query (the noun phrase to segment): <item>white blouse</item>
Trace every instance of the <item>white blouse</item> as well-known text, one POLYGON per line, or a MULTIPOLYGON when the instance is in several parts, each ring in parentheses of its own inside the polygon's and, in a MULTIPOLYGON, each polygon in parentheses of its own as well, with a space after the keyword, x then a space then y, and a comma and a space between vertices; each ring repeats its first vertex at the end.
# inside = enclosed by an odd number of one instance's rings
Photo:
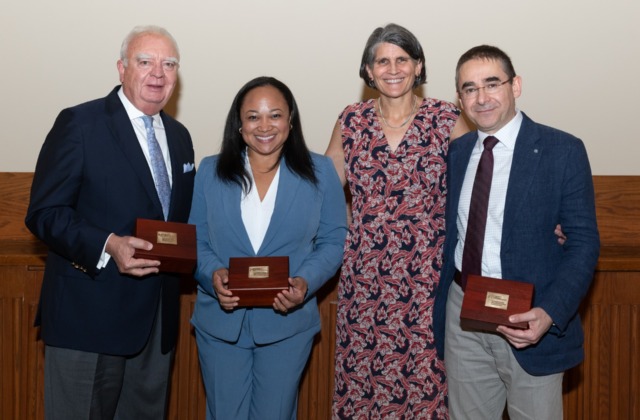
POLYGON ((252 173, 250 163, 248 157, 245 157, 245 167, 251 179, 251 188, 248 194, 243 194, 241 201, 241 214, 244 225, 255 253, 257 254, 263 241, 269 226, 272 215, 274 210, 279 180, 280 168, 279 166, 269 188, 263 200, 261 202, 259 195, 252 173))

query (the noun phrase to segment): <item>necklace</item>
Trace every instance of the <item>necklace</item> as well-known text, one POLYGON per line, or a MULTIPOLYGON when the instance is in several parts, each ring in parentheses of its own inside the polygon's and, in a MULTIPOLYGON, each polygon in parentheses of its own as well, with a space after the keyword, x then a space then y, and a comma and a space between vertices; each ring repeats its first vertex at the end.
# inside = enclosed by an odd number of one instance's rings
POLYGON ((413 101, 412 110, 405 121, 401 124, 398 126, 393 126, 387 122, 383 114, 380 102, 380 98, 377 99, 379 113, 382 120, 387 127, 394 129, 398 129, 403 127, 409 122, 416 111, 417 100, 415 95, 413 95, 413 101))

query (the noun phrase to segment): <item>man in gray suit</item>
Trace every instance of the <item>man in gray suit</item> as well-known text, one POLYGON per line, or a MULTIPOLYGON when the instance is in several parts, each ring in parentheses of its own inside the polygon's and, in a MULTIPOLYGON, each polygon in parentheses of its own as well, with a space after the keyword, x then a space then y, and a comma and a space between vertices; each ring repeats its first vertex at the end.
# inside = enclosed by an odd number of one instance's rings
POLYGON ((125 38, 117 65, 121 83, 105 97, 63 110, 56 120, 44 143, 37 162, 26 221, 28 228, 49 247, 37 320, 45 346, 45 415, 47 419, 162 419, 165 415, 172 356, 177 337, 179 313, 179 277, 163 272, 159 261, 133 258, 136 249, 151 249, 152 243, 132 236, 137 218, 186 222, 189 216, 194 179, 194 151, 189 133, 185 127, 162 111, 172 94, 178 77, 179 55, 175 40, 165 29, 157 27, 137 27, 125 38))
POLYGON ((564 371, 580 363, 584 357, 583 334, 577 309, 589 289, 599 252, 599 245, 591 170, 583 142, 569 134, 534 122, 516 108, 516 98, 520 97, 522 85, 508 56, 496 47, 482 45, 467 51, 459 60, 456 72, 456 86, 463 110, 478 129, 459 138, 451 144, 448 159, 448 198, 446 216, 445 262, 434 313, 437 343, 446 363, 451 417, 455 419, 501 419, 506 402, 511 419, 562 419, 562 379, 564 371), (524 322, 528 328, 518 329, 500 325, 494 332, 460 328, 460 312, 466 273, 533 283, 535 289, 532 310, 510 316, 510 323, 524 322), (484 154, 493 155, 493 168, 486 171, 493 177, 489 188, 485 233, 478 241, 471 240, 476 234, 474 219, 478 212, 470 209, 474 202, 476 169, 483 166, 484 154), (563 245, 558 245, 554 230, 558 223, 568 238, 563 245), (472 242, 479 242, 479 258, 469 251, 472 242), (476 274, 468 266, 478 267, 476 274))

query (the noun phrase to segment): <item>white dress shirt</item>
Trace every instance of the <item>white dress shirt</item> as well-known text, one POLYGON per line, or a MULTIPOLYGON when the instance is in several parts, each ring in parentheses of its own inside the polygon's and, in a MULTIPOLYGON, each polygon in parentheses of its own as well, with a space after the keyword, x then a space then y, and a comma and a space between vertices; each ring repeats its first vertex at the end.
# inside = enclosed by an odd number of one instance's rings
POLYGON ((280 166, 276 171, 276 173, 262 201, 260 199, 258 191, 253 177, 250 163, 248 157, 245 157, 245 167, 251 178, 251 189, 247 194, 243 194, 241 201, 241 214, 244 225, 255 253, 257 254, 263 241, 269 226, 274 209, 278 189, 280 166))
MULTIPOLYGON (((523 117, 521 112, 517 110, 515 117, 497 132, 493 135, 499 140, 493 149, 494 161, 493 175, 489 198, 486 227, 482 257, 482 275, 497 278, 502 277, 500 255, 504 213, 508 185, 516 139, 519 132, 523 117)), ((477 169, 482 152, 484 150, 483 141, 489 134, 478 131, 478 138, 472 152, 467 168, 460 195, 457 217, 458 240, 455 252, 455 264, 457 269, 461 271, 462 261, 472 190, 477 169)))
MULTIPOLYGON (((142 117, 145 115, 132 104, 126 96, 121 87, 117 93, 121 100, 134 129, 136 135, 148 164, 151 169, 151 164, 145 126, 142 117)), ((163 155, 170 183, 172 186, 172 170, 167 138, 164 126, 161 118, 158 113, 152 116, 155 135, 163 155)))

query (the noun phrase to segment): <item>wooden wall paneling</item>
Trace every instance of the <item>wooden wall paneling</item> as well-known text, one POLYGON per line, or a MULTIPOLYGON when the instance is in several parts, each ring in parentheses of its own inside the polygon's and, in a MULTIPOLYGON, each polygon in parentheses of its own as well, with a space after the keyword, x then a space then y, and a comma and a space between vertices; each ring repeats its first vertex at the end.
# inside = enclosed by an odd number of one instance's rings
POLYGON ((638 364, 637 360, 640 349, 637 338, 639 333, 638 328, 638 313, 640 306, 640 272, 607 272, 602 274, 604 284, 608 286, 609 292, 607 302, 611 309, 611 341, 612 351, 610 357, 610 363, 612 367, 610 378, 611 382, 608 390, 610 394, 611 406, 610 414, 612 418, 632 418, 631 404, 640 397, 640 389, 633 387, 633 377, 640 377, 640 372, 637 368, 638 364))
POLYGON ((566 373, 564 386, 565 418, 572 419, 633 419, 638 418, 637 402, 640 397, 639 379, 640 365, 637 355, 640 350, 639 328, 640 298, 640 272, 596 272, 593 286, 581 311, 585 334, 585 345, 586 357, 584 363, 566 373))
POLYGON ((33 239, 33 237, 24 224, 24 220, 29 200, 30 187, 33 177, 33 173, 29 172, 0 172, 0 215, 0 240, 16 240, 33 239))
POLYGON ((640 176, 594 176, 594 185, 596 200, 596 213, 602 244, 606 246, 628 246, 635 247, 640 246, 640 191, 640 176))
POLYGON ((44 268, 43 248, 24 225, 33 173, 29 172, 0 173, 0 350, 0 419, 43 419, 43 377, 44 345, 38 338, 38 329, 33 327, 36 314, 41 282, 44 268))
POLYGON ((629 418, 634 419, 640 419, 640 305, 636 304, 632 309, 631 335, 629 341, 629 345, 631 353, 629 368, 629 375, 630 379, 629 383, 630 391, 630 407, 629 418))
POLYGON ((41 341, 37 339, 37 329, 33 327, 37 305, 37 293, 32 293, 41 283, 42 269, 32 269, 22 266, 1 266, 0 272, 0 330, 0 419, 31 419, 43 417, 42 379, 43 375, 44 347, 41 341))
POLYGON ((44 419, 44 345, 43 341, 39 339, 39 328, 34 327, 34 323, 36 318, 38 307, 40 288, 44 272, 44 265, 27 265, 28 277, 28 281, 24 296, 24 301, 23 312, 25 316, 24 330, 24 336, 26 340, 24 347, 26 351, 22 361, 22 371, 26 373, 27 400, 26 419, 44 419))
POLYGON ((298 402, 298 418, 312 420, 331 419, 331 404, 333 393, 333 374, 335 343, 335 320, 338 276, 335 276, 318 291, 317 296, 321 322, 321 331, 315 338, 311 354, 301 380, 298 402))
MULTIPOLYGON (((594 181, 596 192, 596 209, 602 242, 601 256, 591 289, 580 311, 585 331, 585 362, 564 374, 564 410, 566 419, 640 419, 640 293, 640 177, 595 176, 594 181)), ((24 228, 24 219, 32 177, 32 173, 0 173, 0 419, 43 420, 43 343, 38 338, 38 329, 33 327, 44 266, 44 247, 24 228)), ((331 415, 335 340, 337 276, 318 292, 318 299, 322 328, 314 343, 310 359, 301 380, 298 417, 302 420, 329 419, 331 415)), ((195 280, 184 278, 181 300, 181 328, 176 353, 169 404, 169 419, 203 419, 205 415, 205 400, 193 330, 189 323, 195 300, 195 280)))
POLYGON ((15 359, 14 343, 16 339, 13 326, 14 316, 12 309, 12 303, 15 298, 11 292, 12 284, 4 282, 10 281, 4 270, 0 274, 0 281, 3 287, 0 290, 0 332, 2 339, 0 342, 0 370, 2 374, 0 378, 0 416, 3 418, 11 418, 15 417, 17 411, 14 406, 14 402, 5 397, 12 394, 11 390, 16 388, 15 379, 16 372, 14 371, 15 359))
POLYGON ((193 328, 190 323, 190 319, 195 303, 195 280, 185 276, 182 281, 179 335, 172 374, 172 380, 168 414, 168 419, 172 420, 193 419, 204 419, 206 412, 206 404, 204 388, 201 378, 197 350, 193 328))

